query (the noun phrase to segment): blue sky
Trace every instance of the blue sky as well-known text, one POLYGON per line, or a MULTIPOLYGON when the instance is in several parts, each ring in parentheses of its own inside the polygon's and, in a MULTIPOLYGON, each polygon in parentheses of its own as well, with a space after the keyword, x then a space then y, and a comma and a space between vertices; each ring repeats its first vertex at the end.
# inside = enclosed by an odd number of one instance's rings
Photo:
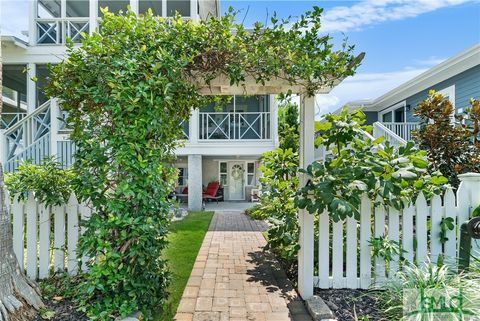
MULTIPOLYGON (((244 20, 246 25, 250 26, 256 21, 265 22, 266 17, 276 12, 278 17, 297 16, 316 5, 324 8, 323 23, 324 32, 329 33, 337 43, 345 36, 349 38, 349 43, 356 45, 357 52, 366 52, 366 56, 356 75, 347 79, 337 87, 330 94, 317 97, 318 114, 334 110, 351 100, 375 98, 448 58, 475 44, 480 43, 480 0, 372 0, 350 1, 298 1, 288 0, 264 1, 260 0, 254 1, 231 0, 221 2, 221 10, 225 11, 231 6, 240 12, 238 16, 239 21, 244 20)), ((26 0, 0 0, 2 7, 0 22, 4 34, 12 34, 21 35, 21 31, 28 29, 28 4, 26 0)))

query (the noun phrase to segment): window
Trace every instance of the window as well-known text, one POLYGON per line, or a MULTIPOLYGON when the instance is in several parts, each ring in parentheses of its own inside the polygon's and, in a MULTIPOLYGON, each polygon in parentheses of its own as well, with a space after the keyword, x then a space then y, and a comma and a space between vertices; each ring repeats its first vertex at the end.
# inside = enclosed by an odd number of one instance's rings
POLYGON ((219 181, 222 186, 226 186, 227 184, 227 162, 219 162, 219 181))
POLYGON ((130 1, 128 0, 102 0, 98 1, 98 13, 99 17, 102 16, 101 10, 99 9, 103 8, 108 7, 109 12, 111 12, 118 15, 119 11, 127 12, 128 5, 130 5, 130 1))
POLYGON ((255 182, 255 163, 253 162, 248 162, 247 165, 247 185, 251 186, 256 185, 255 182))
POLYGON ((184 186, 188 185, 188 169, 186 168, 177 168, 179 169, 178 180, 178 186, 184 186))
POLYGON ((168 0, 167 3, 167 12, 168 16, 174 16, 177 11, 182 17, 189 17, 190 15, 190 0, 168 0))
POLYGON ((87 0, 66 0, 66 13, 67 17, 88 17, 89 15, 89 1, 87 0))
POLYGON ((397 123, 401 123, 405 122, 406 118, 406 101, 402 101, 380 112, 380 118, 382 122, 386 123, 390 123, 394 122, 397 123))
POLYGON ((151 9, 154 16, 162 16, 162 0, 139 0, 139 12, 140 14, 144 14, 149 10, 147 9, 151 9))

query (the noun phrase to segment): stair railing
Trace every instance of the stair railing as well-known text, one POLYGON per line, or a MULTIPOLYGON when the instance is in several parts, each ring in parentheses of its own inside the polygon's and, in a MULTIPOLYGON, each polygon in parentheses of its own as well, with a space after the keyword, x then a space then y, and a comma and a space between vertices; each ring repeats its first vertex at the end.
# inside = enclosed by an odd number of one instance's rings
POLYGON ((373 125, 373 137, 377 138, 381 136, 384 136, 386 141, 391 142, 389 143, 395 147, 398 147, 407 143, 407 141, 385 126, 381 123, 376 121, 373 125))

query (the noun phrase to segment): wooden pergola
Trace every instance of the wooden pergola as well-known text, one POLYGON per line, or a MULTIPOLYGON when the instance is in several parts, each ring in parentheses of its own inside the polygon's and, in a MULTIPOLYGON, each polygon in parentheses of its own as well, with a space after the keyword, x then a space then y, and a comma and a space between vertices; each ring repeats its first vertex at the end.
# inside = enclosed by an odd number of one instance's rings
MULTIPOLYGON (((211 81, 209 85, 199 81, 192 81, 199 87, 198 92, 202 95, 263 95, 278 94, 290 92, 300 95, 300 142, 299 151, 300 167, 305 168, 314 161, 314 146, 315 134, 314 130, 315 116, 315 96, 305 94, 305 86, 299 85, 300 81, 293 85, 283 79, 277 78, 267 81, 263 84, 257 83, 253 77, 246 77, 245 81, 237 85, 230 85, 230 81, 225 77, 218 77, 211 81)), ((299 217, 300 235, 299 240, 300 248, 298 258, 298 290, 303 299, 307 299, 313 296, 314 280, 314 224, 313 215, 304 209, 299 211, 299 217)), ((332 86, 326 86, 317 91, 316 94, 327 94, 337 85, 342 81, 337 79, 332 86)), ((307 182, 307 176, 300 173, 299 178, 300 186, 304 186, 307 182)))

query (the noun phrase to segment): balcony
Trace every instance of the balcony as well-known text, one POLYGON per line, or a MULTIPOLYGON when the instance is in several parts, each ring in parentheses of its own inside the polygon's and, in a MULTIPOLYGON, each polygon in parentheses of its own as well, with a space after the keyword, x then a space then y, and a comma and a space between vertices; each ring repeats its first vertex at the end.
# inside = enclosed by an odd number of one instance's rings
POLYGON ((199 141, 212 141, 219 140, 224 141, 267 140, 271 139, 271 112, 199 112, 199 141))

